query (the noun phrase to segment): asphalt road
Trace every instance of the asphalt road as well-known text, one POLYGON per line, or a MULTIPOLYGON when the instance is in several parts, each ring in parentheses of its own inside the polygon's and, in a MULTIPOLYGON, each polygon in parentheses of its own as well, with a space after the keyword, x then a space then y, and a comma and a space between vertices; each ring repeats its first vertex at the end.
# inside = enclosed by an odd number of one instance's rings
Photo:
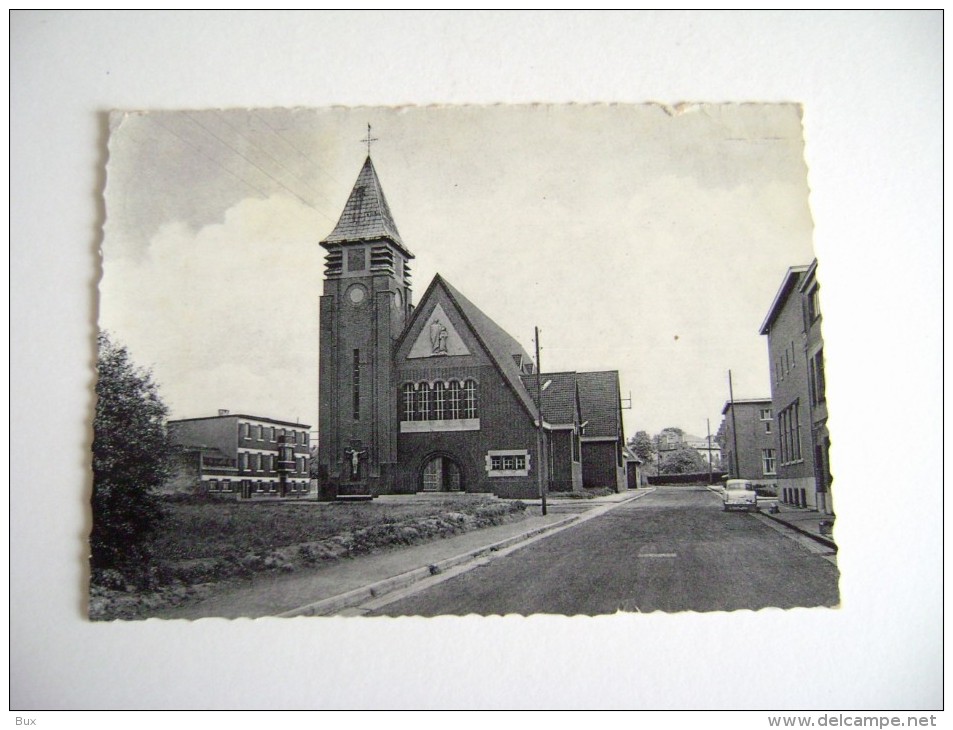
POLYGON ((604 515, 562 531, 432 587, 374 610, 370 615, 418 616, 484 614, 602 614, 623 611, 693 611, 830 606, 839 604, 837 567, 747 512, 723 513, 720 498, 703 488, 663 487, 645 497, 622 505, 604 515))

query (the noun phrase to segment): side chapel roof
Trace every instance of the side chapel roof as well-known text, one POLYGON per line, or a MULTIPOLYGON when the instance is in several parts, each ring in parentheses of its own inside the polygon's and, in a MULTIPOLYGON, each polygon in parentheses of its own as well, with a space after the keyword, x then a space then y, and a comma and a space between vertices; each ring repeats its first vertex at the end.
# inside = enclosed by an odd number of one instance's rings
POLYGON ((600 372, 580 372, 576 374, 579 391, 582 420, 588 423, 585 429, 585 436, 621 438, 622 431, 619 377, 618 371, 604 371, 600 372))
MULTIPOLYGON (((577 397, 576 372, 560 372, 558 373, 541 373, 539 378, 543 391, 542 409, 544 422, 554 425, 561 425, 572 424, 576 423, 577 397)), ((522 380, 534 403, 537 403, 536 375, 523 374, 522 380)))

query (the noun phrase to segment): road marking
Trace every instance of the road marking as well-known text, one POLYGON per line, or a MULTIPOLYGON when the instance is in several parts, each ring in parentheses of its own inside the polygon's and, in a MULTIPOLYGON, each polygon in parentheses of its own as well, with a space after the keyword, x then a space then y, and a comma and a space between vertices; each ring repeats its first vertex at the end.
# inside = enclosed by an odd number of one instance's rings
POLYGON ((637 556, 640 558, 676 558, 678 554, 674 553, 644 553, 637 556))

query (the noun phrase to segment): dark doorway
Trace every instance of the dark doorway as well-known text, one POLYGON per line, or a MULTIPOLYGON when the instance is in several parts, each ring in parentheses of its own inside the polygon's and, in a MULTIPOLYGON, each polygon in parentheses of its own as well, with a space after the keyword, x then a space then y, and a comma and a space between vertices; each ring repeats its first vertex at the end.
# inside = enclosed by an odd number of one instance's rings
POLYGON ((421 483, 421 489, 425 492, 456 492, 461 491, 461 477, 459 465, 451 458, 444 456, 435 456, 426 463, 422 472, 421 483))

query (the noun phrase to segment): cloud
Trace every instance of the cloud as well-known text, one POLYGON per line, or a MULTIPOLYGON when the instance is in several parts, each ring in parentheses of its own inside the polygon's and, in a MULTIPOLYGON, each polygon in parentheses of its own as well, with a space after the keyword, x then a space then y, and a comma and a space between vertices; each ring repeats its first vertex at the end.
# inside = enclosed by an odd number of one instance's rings
POLYGON ((236 409, 244 402, 268 417, 314 421, 317 412, 318 306, 320 291, 321 251, 317 242, 327 223, 313 210, 287 196, 277 194, 265 199, 243 199, 227 210, 223 222, 194 229, 179 221, 166 222, 151 239, 144 257, 106 257, 101 285, 100 323, 128 347, 137 363, 151 367, 176 417, 206 415, 220 407, 236 409))

